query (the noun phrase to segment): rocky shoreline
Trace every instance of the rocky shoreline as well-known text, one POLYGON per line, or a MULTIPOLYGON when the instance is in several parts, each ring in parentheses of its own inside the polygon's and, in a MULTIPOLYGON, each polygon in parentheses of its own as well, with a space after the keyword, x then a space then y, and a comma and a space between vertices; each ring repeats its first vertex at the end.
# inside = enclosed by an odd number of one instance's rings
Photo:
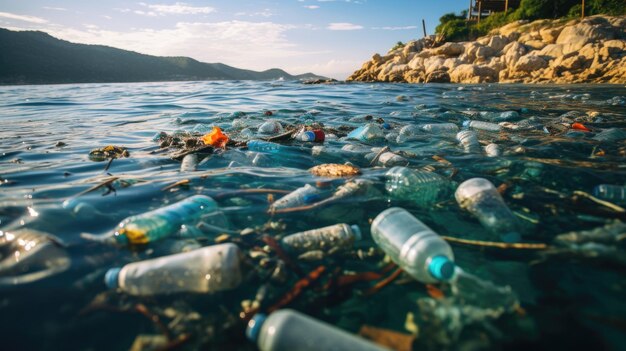
POLYGON ((376 54, 346 80, 350 81, 422 83, 426 82, 455 83, 609 83, 626 84, 626 16, 593 16, 582 19, 570 20, 538 20, 533 22, 519 21, 508 24, 491 32, 486 36, 470 42, 449 42, 437 47, 428 47, 433 41, 432 37, 411 41, 404 46, 394 50, 383 56, 376 54))

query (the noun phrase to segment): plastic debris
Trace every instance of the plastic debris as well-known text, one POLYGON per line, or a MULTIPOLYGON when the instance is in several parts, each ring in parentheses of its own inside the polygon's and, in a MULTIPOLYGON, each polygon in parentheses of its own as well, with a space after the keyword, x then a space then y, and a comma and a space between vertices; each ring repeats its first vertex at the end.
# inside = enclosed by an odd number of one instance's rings
POLYGON ((309 169, 309 172, 316 176, 325 177, 350 177, 355 176, 361 174, 360 168, 350 165, 342 164, 322 164, 309 169))
POLYGON ((221 129, 219 127, 215 126, 212 131, 208 133, 201 137, 201 139, 205 145, 209 145, 214 147, 225 148, 225 147, 229 140, 228 136, 222 133, 221 129))

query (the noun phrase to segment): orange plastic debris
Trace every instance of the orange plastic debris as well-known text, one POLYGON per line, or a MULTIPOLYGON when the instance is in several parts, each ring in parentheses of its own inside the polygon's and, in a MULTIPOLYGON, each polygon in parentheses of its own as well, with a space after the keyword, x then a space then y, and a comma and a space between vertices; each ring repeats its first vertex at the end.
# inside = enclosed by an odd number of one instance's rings
POLYGON ((205 145, 210 145, 216 147, 224 148, 229 140, 228 136, 222 133, 221 129, 219 127, 215 126, 212 131, 208 133, 201 137, 201 139, 205 145))
POLYGON ((572 124, 572 129, 579 130, 587 132, 588 132, 592 131, 583 125, 583 124, 577 122, 572 124))
POLYGON ((426 286, 427 292, 432 298, 437 299, 441 299, 445 297, 445 295, 442 290, 441 290, 435 286, 430 284, 427 284, 426 286))

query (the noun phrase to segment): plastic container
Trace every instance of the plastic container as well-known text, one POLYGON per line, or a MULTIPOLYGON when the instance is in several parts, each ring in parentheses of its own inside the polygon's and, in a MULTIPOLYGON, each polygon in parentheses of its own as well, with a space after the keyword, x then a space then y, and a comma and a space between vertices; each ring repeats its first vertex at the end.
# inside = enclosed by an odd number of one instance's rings
POLYGON ((269 119, 260 125, 258 129, 258 133, 263 134, 271 135, 274 134, 278 134, 282 132, 283 132, 283 128, 281 124, 277 121, 272 119, 269 119))
POLYGON ((246 333, 247 338, 256 343, 260 351, 318 351, 323 350, 346 351, 375 351, 388 350, 383 347, 366 340, 356 335, 349 333, 331 325, 290 309, 284 309, 273 312, 268 316, 262 314, 257 314, 249 321, 246 333))
POLYGON ((299 188, 277 200, 270 205, 270 210, 275 210, 280 209, 297 207, 302 206, 315 202, 319 200, 321 191, 317 188, 308 184, 304 186, 299 188))
POLYGON ((192 172, 196 170, 197 168, 198 162, 198 158, 197 154, 187 154, 183 159, 181 163, 180 171, 183 172, 192 172))
POLYGON ((382 212, 372 221, 371 233, 374 240, 387 255, 406 272, 419 281, 425 283, 434 283, 449 280, 453 275, 455 270, 454 255, 449 245, 437 234, 403 208, 393 207, 382 212))
POLYGON ((410 201, 417 205, 424 207, 432 205, 441 200, 450 193, 450 182, 445 178, 436 173, 410 169, 405 167, 398 166, 392 168, 385 174, 386 180, 385 187, 389 195, 392 200, 410 201))
POLYGON ((481 147, 479 143, 478 139, 476 135, 473 131, 462 131, 456 134, 456 138, 457 140, 463 148, 465 153, 481 153, 481 147))
POLYGON ((497 240, 502 240, 508 242, 515 242, 520 240, 520 233, 518 220, 508 207, 494 186, 489 180, 482 178, 472 178, 460 184, 455 193, 455 197, 460 207, 466 210, 476 217, 484 227, 494 234, 498 236, 497 240))
POLYGON ((296 136, 296 139, 301 141, 308 142, 322 142, 325 140, 325 136, 324 131, 320 130, 315 130, 313 131, 304 131, 296 136))
POLYGON ((218 210, 218 205, 212 198, 202 195, 196 195, 165 207, 164 207, 138 215, 129 217, 120 222, 117 229, 113 232, 113 236, 116 242, 123 245, 132 244, 130 245, 147 244, 174 235, 180 230, 182 225, 192 225, 196 223, 204 216, 218 210))
POLYGON ((471 120, 469 121, 465 121, 463 122, 463 126, 467 128, 475 129, 479 130, 495 132, 499 132, 502 128, 503 127, 498 124, 489 122, 479 121, 475 121, 471 120))
POLYGON ((433 123, 429 124, 426 124, 422 125, 421 129, 426 132, 431 133, 439 134, 442 133, 448 133, 450 134, 458 132, 459 129, 458 126, 452 123, 433 123))
POLYGON ((614 203, 621 204, 626 204, 626 186, 614 185, 604 184, 600 184, 594 188, 593 192, 594 196, 614 203))
POLYGON ((378 124, 369 123, 363 126, 357 128, 351 132, 347 135, 347 139, 356 140, 366 142, 375 140, 384 139, 385 136, 383 131, 378 124))
POLYGON ((422 134, 423 131, 421 126, 415 125, 406 125, 399 130, 399 134, 403 136, 413 136, 418 134, 422 134))
POLYGON ((488 157, 497 157, 502 155, 502 152, 499 146, 499 145, 492 143, 490 144, 489 144, 484 148, 485 152, 488 157))
POLYGON ((327 251, 336 248, 350 248, 355 241, 359 241, 362 237, 360 229, 357 225, 348 225, 343 223, 316 229, 310 230, 289 235, 282 239, 282 244, 291 251, 296 252, 304 252, 314 250, 318 250, 327 251))
MULTIPOLYGON (((402 165, 406 165, 410 162, 405 158, 392 152, 383 152, 378 158, 377 163, 382 166, 387 167, 402 165)), ((374 153, 366 155, 366 160, 371 161, 375 157, 377 153, 374 153)))
POLYGON ((206 247, 191 251, 128 264, 120 268, 110 268, 105 275, 105 284, 111 289, 118 289, 131 295, 140 296, 147 296, 167 294, 182 292, 209 293, 233 289, 240 285, 242 278, 240 266, 241 252, 235 244, 229 243, 206 247))

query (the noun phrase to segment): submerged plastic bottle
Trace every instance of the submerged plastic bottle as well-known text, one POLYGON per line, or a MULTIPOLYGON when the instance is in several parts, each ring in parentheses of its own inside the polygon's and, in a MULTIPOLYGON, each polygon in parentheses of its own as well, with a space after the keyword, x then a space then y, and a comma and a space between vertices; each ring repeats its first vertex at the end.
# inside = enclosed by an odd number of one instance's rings
POLYGON ((127 245, 147 244, 173 235, 180 230, 182 225, 192 225, 196 223, 204 216, 218 210, 218 205, 212 198, 202 195, 195 195, 171 205, 141 214, 129 217, 120 222, 117 229, 113 233, 113 237, 118 244, 127 245))
POLYGON ((294 350, 305 351, 316 351, 323 350, 346 351, 358 350, 363 351, 381 351, 387 349, 348 332, 290 309, 283 309, 274 312, 267 316, 263 314, 257 314, 249 321, 246 333, 247 338, 256 343, 261 351, 290 351, 294 350))
POLYGON ((197 168, 198 162, 198 158, 197 154, 187 154, 183 159, 181 163, 180 171, 183 172, 192 172, 196 170, 197 168))
POLYGON ((280 209, 297 207, 312 203, 318 200, 320 196, 321 191, 317 188, 308 184, 304 186, 299 188, 277 200, 270 205, 270 210, 275 210, 280 209))
POLYGON ((518 220, 508 207, 495 187, 489 180, 482 178, 472 178, 460 184, 455 193, 455 197, 460 207, 466 210, 476 217, 482 225, 493 233, 499 236, 499 239, 508 242, 515 242, 520 240, 520 233, 518 220))
POLYGON ((421 129, 427 132, 432 133, 455 133, 459 130, 458 126, 452 123, 428 123, 430 124, 425 124, 421 126, 421 129))
POLYGON ((248 150, 256 152, 273 153, 280 153, 284 150, 287 150, 287 147, 283 146, 283 145, 271 142, 259 140, 251 140, 247 142, 248 150))
POLYGON ((494 157, 501 156, 502 152, 499 146, 499 145, 492 143, 490 144, 489 144, 484 148, 485 152, 488 157, 494 157))
POLYGON ((270 119, 261 124, 258 129, 258 132, 262 134, 277 134, 283 132, 283 130, 282 125, 278 121, 271 119, 270 119))
POLYGON ((600 184, 594 188, 593 193, 596 197, 612 202, 619 204, 626 204, 626 186, 615 185, 605 184, 600 184))
POLYGON ((234 289, 241 283, 242 277, 240 263, 242 254, 236 244, 228 243, 201 248, 186 252, 128 264, 120 268, 110 268, 105 275, 105 284, 111 289, 119 289, 131 295, 140 296, 149 296, 181 292, 210 293, 234 289))
POLYGON ((470 120, 463 122, 463 126, 466 127, 473 129, 496 132, 500 131, 503 128, 498 124, 489 122, 470 120))
POLYGON ((385 174, 386 180, 385 187, 391 199, 396 200, 405 200, 410 201, 420 206, 429 206, 443 199, 450 192, 450 182, 445 178, 436 173, 410 169, 410 168, 398 166, 392 168, 385 174))
POLYGON ((454 255, 449 245, 431 229, 408 212, 402 208, 394 207, 381 212, 372 222, 371 233, 374 240, 387 255, 406 272, 419 281, 425 283, 434 283, 449 280, 453 275, 455 270, 454 255))
POLYGON ((480 153, 481 149, 478 139, 476 135, 473 131, 462 131, 456 134, 456 138, 457 140, 463 148, 466 153, 480 153))
POLYGON ((357 128, 351 132, 347 135, 347 139, 359 140, 365 142, 384 138, 384 132, 378 124, 370 123, 363 126, 357 128))
POLYGON ((329 226, 288 235, 282 239, 282 244, 290 250, 296 252, 304 252, 314 250, 318 250, 327 251, 336 248, 347 248, 351 247, 355 241, 359 241, 362 237, 360 229, 357 225, 349 225, 341 223, 329 226))

